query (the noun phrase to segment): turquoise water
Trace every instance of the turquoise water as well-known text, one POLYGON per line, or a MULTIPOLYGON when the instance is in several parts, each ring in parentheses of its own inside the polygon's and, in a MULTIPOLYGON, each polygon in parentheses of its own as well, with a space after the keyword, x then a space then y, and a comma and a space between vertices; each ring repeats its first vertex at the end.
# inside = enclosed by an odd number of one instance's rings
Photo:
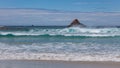
POLYGON ((0 58, 3 59, 34 59, 38 60, 42 59, 51 60, 58 60, 77 61, 120 61, 120 28, 86 28, 72 27, 68 28, 64 27, 9 27, 8 29, 0 30, 0 58))

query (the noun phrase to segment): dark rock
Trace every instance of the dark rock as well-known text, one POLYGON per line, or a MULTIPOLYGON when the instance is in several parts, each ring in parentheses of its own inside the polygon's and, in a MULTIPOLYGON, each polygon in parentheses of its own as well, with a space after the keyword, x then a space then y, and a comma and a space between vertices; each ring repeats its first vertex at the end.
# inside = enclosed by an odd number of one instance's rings
POLYGON ((78 19, 74 19, 70 25, 67 26, 70 27, 86 27, 86 25, 85 25, 81 23, 80 23, 78 19))

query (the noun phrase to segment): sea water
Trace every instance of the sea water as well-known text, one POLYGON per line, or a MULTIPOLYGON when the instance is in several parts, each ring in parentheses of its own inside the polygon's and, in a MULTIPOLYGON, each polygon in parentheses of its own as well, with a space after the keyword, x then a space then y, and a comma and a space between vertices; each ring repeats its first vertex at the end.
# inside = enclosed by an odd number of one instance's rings
POLYGON ((32 60, 54 60, 73 61, 115 61, 120 62, 120 28, 113 27, 109 28, 94 28, 96 27, 90 28, 86 28, 72 27, 66 28, 68 27, 55 27, 57 26, 49 27, 51 26, 45 27, 34 27, 36 26, 30 27, 17 27, 13 26, 15 27, 7 27, 7 29, 1 29, 0 32, 0 59, 18 59, 25 60, 23 59, 32 60))

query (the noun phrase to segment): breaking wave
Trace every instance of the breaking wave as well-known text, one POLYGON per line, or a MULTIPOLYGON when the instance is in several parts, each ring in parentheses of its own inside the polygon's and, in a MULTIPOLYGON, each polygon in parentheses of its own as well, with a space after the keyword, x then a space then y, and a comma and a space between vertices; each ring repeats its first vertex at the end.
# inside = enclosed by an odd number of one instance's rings
POLYGON ((120 35, 120 28, 81 28, 77 27, 63 28, 39 28, 37 27, 33 28, 33 27, 25 31, 23 27, 22 29, 24 30, 16 30, 18 29, 14 28, 7 30, 0 30, 0 60, 3 59, 18 59, 37 60, 55 60, 72 61, 115 61, 120 62, 120 41, 119 43, 120 35), (90 38, 86 38, 86 37, 90 37, 90 38), (92 36, 94 38, 91 38, 92 36), (103 37, 105 38, 100 38, 103 37), (12 30, 13 29, 15 30, 12 30), (81 38, 82 37, 84 38, 81 38), (108 38, 109 37, 111 38, 108 38))
POLYGON ((120 36, 120 28, 83 28, 75 27, 71 27, 71 28, 57 29, 32 29, 28 31, 0 31, 0 35, 1 37, 4 36, 68 36, 66 37, 72 36, 76 36, 91 37, 111 37, 120 36))

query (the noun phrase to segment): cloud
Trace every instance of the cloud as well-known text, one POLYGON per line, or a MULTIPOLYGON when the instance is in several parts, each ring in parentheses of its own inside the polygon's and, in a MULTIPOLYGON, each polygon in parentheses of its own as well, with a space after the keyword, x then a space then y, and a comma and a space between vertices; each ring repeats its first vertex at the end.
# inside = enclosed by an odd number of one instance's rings
POLYGON ((72 3, 75 5, 84 5, 93 4, 97 5, 104 4, 112 4, 114 2, 112 1, 101 0, 97 1, 86 1, 82 0, 84 1, 76 1, 72 3))
POLYGON ((73 19, 77 18, 83 23, 90 26, 103 25, 120 25, 120 13, 118 12, 69 12, 65 11, 67 12, 57 11, 51 10, 35 9, 0 9, 0 25, 66 25, 70 24, 70 23, 73 19))

